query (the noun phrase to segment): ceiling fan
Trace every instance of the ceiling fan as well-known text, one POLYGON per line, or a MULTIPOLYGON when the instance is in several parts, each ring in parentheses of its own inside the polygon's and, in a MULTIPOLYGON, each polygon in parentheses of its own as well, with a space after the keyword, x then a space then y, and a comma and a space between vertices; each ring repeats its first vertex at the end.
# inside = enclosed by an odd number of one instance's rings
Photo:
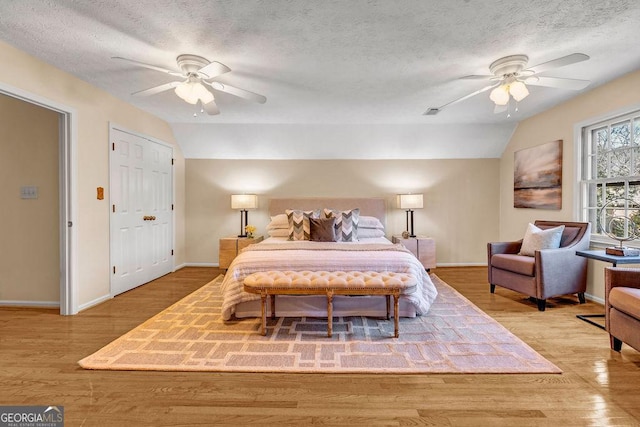
POLYGON ((494 112, 498 113, 507 110, 511 97, 518 102, 525 98, 529 93, 526 85, 533 85, 573 90, 580 90, 589 85, 590 81, 584 80, 544 76, 538 75, 549 70, 588 60, 590 56, 580 53, 575 53, 527 68, 528 57, 522 54, 503 57, 493 62, 489 67, 491 75, 471 75, 460 78, 467 80, 490 80, 490 84, 476 91, 436 108, 429 108, 423 115, 436 115, 446 107, 450 106, 492 89, 489 97, 495 104, 494 112))
POLYGON ((151 96, 172 89, 182 99, 191 104, 201 103, 202 110, 211 115, 216 115, 220 113, 213 94, 209 88, 262 104, 266 102, 267 97, 223 83, 211 80, 232 70, 222 63, 214 61, 212 62, 200 56, 189 54, 183 54, 176 57, 177 65, 180 71, 175 71, 134 60, 121 57, 111 57, 114 59, 126 61, 135 65, 169 74, 181 78, 179 81, 175 81, 132 93, 135 96, 151 96))

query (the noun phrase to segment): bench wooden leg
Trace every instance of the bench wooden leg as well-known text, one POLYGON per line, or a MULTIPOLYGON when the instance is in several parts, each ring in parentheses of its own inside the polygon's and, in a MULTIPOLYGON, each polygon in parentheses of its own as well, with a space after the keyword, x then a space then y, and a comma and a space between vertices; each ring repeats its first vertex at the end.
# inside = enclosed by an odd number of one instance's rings
POLYGON ((399 292, 397 291, 393 293, 394 301, 394 337, 397 338, 399 337, 399 292))
POLYGON ((274 319, 275 319, 276 316, 275 311, 275 295, 271 294, 273 295, 270 295, 271 309, 271 318, 274 319))
POLYGON ((390 318, 390 295, 386 295, 386 319, 389 320, 390 318))
POLYGON ((332 302, 333 298, 333 291, 329 290, 327 292, 327 318, 328 316, 327 325, 327 331, 328 337, 332 337, 332 330, 333 306, 332 302))
POLYGON ((261 333, 264 337, 266 334, 266 303, 267 293, 263 291, 261 294, 261 320, 262 324, 261 329, 261 333))

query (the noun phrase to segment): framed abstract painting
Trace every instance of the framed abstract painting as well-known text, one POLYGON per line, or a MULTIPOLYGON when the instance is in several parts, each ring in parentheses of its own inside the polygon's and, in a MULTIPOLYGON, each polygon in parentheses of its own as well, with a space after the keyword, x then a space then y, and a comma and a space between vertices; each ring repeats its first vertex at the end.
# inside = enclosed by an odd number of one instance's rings
POLYGON ((562 206, 562 166, 563 140, 559 140, 514 152, 514 208, 526 208, 560 210, 562 206))

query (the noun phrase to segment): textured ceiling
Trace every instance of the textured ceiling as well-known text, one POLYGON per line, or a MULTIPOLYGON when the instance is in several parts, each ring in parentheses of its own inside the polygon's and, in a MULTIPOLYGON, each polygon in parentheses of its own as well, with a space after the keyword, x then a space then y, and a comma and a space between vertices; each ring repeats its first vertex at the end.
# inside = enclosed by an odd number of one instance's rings
POLYGON ((530 96, 521 102, 519 112, 508 119, 505 114, 494 114, 487 92, 446 109, 436 116, 423 116, 425 109, 439 106, 485 86, 484 81, 458 80, 464 75, 488 73, 488 65, 497 58, 514 54, 528 54, 530 66, 580 51, 592 57, 588 61, 549 71, 546 75, 592 80, 590 89, 640 67, 640 51, 636 48, 640 33, 640 3, 636 0, 532 0, 524 1, 446 0, 347 0, 138 1, 0 0, 0 39, 172 123, 223 124, 439 125, 495 125, 504 140, 504 128, 513 128, 515 123, 581 92, 530 86, 530 96), (256 104, 222 93, 215 94, 221 115, 194 117, 195 108, 176 97, 172 90, 147 98, 133 97, 131 93, 174 80, 172 76, 111 59, 116 55, 176 70, 175 56, 185 53, 197 54, 226 64, 233 70, 217 80, 267 96, 267 104, 256 104))

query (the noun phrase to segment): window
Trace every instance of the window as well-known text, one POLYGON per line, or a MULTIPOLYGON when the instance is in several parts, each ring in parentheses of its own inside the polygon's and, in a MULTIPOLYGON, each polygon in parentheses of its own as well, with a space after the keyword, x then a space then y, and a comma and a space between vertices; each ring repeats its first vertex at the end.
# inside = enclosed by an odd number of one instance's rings
POLYGON ((581 182, 582 220, 591 222, 593 234, 605 240, 607 236, 621 240, 640 234, 640 110, 582 128, 582 170, 581 182))

